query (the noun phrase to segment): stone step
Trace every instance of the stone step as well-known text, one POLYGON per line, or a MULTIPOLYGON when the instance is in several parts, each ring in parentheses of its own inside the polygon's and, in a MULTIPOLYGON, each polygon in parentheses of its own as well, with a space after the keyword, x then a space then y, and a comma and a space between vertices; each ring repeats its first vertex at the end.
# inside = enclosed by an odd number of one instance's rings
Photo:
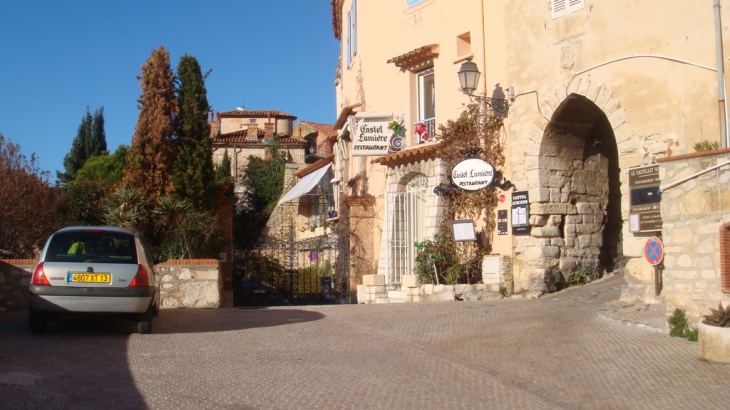
POLYGON ((406 290, 388 290, 387 292, 389 300, 390 299, 401 299, 405 301, 406 298, 408 293, 406 290))

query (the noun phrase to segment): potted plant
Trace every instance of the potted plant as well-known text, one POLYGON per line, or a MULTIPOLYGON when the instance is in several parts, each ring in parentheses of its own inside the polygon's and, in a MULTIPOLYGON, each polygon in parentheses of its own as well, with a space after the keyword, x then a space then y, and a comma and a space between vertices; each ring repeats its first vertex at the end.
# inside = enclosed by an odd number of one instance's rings
POLYGON ((711 309, 711 314, 703 316, 698 325, 699 335, 698 341, 700 358, 708 361, 722 363, 730 363, 730 303, 723 308, 721 301, 717 310, 711 309))

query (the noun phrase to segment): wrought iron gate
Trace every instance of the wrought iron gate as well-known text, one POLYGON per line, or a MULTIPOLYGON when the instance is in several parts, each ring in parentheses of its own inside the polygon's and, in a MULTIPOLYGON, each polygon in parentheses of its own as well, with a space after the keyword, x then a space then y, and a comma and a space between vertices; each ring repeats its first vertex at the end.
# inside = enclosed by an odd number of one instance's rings
POLYGON ((416 252, 414 243, 423 241, 423 229, 426 207, 426 194, 427 180, 425 176, 419 174, 408 183, 404 192, 386 192, 386 222, 387 240, 386 263, 386 283, 401 283, 403 275, 413 274, 416 252))
POLYGON ((290 231, 287 238, 283 239, 269 236, 262 237, 253 250, 235 250, 234 269, 234 296, 244 283, 258 283, 267 289, 271 288, 277 296, 271 298, 273 304, 308 303, 319 303, 336 302, 349 293, 346 269, 340 269, 343 263, 338 252, 338 237, 335 233, 294 241, 294 231, 290 231))

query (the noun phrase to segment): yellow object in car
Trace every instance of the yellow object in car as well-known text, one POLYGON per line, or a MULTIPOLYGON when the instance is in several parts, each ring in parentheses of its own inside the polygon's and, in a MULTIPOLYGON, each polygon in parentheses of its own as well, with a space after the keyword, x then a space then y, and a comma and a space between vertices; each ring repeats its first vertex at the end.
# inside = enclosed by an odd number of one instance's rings
POLYGON ((82 255, 86 254, 85 247, 84 243, 79 241, 80 242, 74 242, 69 249, 68 254, 82 255))

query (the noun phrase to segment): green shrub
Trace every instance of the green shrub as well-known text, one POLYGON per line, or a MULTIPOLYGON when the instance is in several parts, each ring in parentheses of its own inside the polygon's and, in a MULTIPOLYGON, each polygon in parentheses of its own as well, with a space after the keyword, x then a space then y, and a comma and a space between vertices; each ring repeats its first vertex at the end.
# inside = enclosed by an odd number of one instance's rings
POLYGON ((711 142, 706 140, 702 140, 694 144, 693 147, 696 152, 711 151, 715 150, 720 149, 720 143, 717 141, 713 141, 711 142))
POLYGON ((690 329, 688 320, 686 316, 686 312, 682 309, 676 308, 668 320, 670 331, 670 336, 686 338, 690 341, 697 341, 698 333, 698 329, 690 329))

